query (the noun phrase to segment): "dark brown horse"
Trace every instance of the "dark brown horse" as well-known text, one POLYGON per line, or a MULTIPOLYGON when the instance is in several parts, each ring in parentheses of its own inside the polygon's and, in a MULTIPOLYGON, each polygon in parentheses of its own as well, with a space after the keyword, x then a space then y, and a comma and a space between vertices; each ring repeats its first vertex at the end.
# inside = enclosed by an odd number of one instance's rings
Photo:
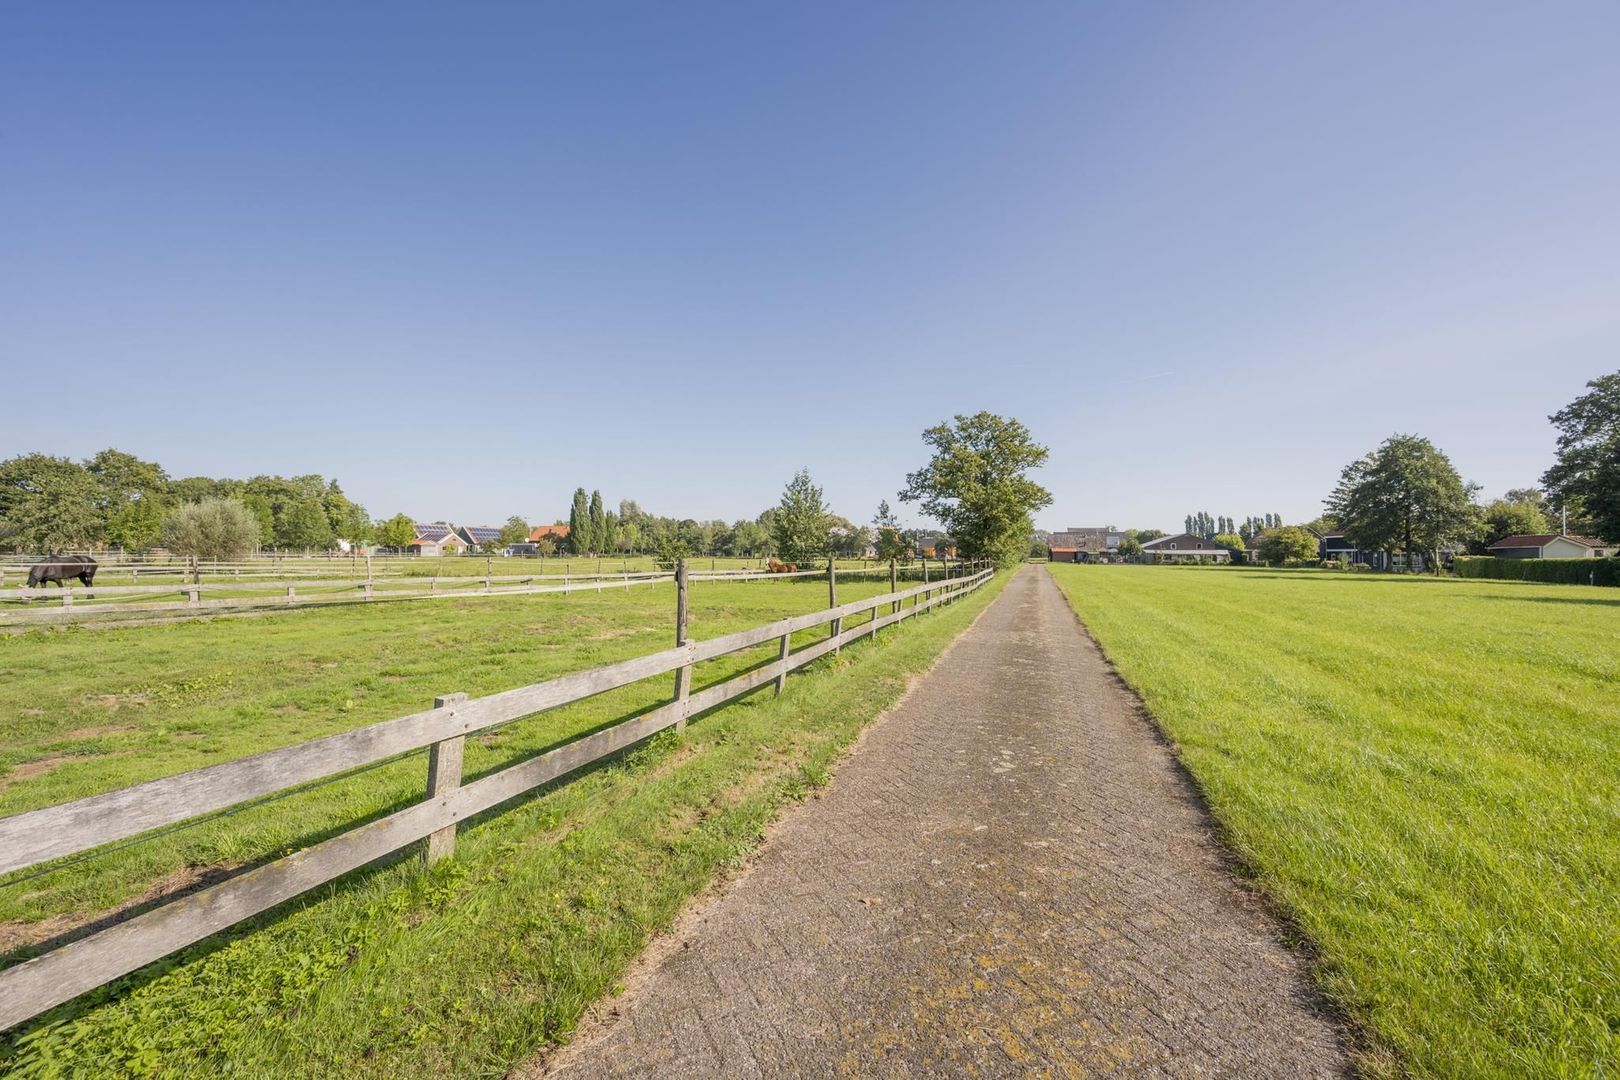
POLYGON ((75 578, 88 588, 93 586, 93 580, 98 567, 96 560, 86 555, 52 555, 30 567, 27 584, 30 589, 41 588, 53 580, 61 588, 65 588, 65 580, 75 578))

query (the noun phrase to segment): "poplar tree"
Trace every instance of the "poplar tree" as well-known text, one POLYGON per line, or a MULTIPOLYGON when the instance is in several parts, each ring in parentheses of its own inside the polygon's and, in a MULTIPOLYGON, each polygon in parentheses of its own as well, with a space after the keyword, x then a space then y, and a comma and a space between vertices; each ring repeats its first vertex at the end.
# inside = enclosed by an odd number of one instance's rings
POLYGON ((590 543, 589 552, 599 554, 605 550, 607 538, 607 527, 602 497, 599 490, 593 490, 589 501, 590 543))
POLYGON ((592 540, 588 500, 585 490, 580 486, 574 494, 569 520, 569 541, 571 550, 576 554, 584 554, 589 551, 592 540))

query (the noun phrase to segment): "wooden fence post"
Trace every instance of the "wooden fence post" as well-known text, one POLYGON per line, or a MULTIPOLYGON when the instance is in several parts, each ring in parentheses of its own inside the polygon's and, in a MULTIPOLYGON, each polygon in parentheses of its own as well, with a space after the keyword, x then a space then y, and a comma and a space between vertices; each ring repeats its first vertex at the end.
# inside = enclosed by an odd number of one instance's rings
POLYGON ((788 673, 786 663, 791 651, 791 634, 783 634, 780 640, 778 661, 784 664, 778 674, 775 685, 775 692, 778 696, 784 691, 788 673))
MULTIPOLYGON (((676 629, 676 646, 687 645, 689 612, 688 579, 688 564, 685 558, 677 559, 675 577, 677 596, 676 629)), ((676 670, 675 683, 675 701, 684 702, 689 699, 693 665, 687 664, 676 670)), ((685 730, 687 718, 683 710, 676 724, 676 730, 681 732, 685 730)))
MULTIPOLYGON (((827 570, 829 595, 829 609, 838 607, 836 588, 836 571, 835 560, 834 556, 830 556, 827 570)), ((837 638, 841 631, 841 619, 835 619, 830 622, 831 638, 837 638)), ((834 648, 835 655, 841 650, 841 646, 834 648)))
POLYGON ((195 583, 187 587, 189 605, 193 607, 200 607, 200 589, 195 583))
MULTIPOLYGON (((895 559, 890 559, 890 590, 891 594, 898 591, 897 586, 897 567, 895 559)), ((891 614, 898 612, 901 603, 897 600, 891 603, 891 614)))
MULTIPOLYGON (((449 794, 460 787, 464 754, 465 736, 454 737, 431 744, 429 757, 426 800, 430 801, 449 794)), ((453 823, 427 836, 426 861, 430 864, 452 855, 454 850, 457 828, 453 823)), ((434 709, 451 708, 468 700, 468 693, 458 692, 434 698, 434 709)))

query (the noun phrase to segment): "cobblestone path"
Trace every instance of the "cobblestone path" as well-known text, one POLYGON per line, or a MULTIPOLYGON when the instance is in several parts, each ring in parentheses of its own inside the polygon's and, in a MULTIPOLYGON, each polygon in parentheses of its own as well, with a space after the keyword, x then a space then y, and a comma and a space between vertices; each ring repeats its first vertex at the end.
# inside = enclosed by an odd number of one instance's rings
POLYGON ((658 949, 605 1022, 535 1068, 538 1074, 574 1078, 618 1076, 670 1077, 1138 1075, 1341 1076, 1347 1068, 1343 1034, 1314 998, 1300 960, 1278 942, 1279 929, 1226 870, 1204 812, 1132 696, 1118 684, 1044 568, 1024 568, 979 620, 842 764, 822 797, 792 811, 761 851, 755 868, 700 911, 658 949))

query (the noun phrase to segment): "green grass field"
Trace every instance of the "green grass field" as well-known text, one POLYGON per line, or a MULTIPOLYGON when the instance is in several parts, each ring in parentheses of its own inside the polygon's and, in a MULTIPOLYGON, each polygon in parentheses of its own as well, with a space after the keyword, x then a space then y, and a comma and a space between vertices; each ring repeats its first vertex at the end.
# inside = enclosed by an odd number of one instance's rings
POLYGON ((1319 982, 1370 1037, 1362 1063, 1367 1072, 1443 1076, 1600 1076, 1620 1062, 1620 594, 1614 589, 1346 574, 1182 568, 1059 566, 1052 571, 1082 619, 1175 743, 1232 846, 1259 884, 1319 947, 1319 982))
MULTIPOLYGON (((496 1075, 546 1041, 565 1037, 587 1002, 609 990, 635 953, 695 893, 748 852, 777 808, 817 786, 841 750, 1000 588, 1000 581, 960 603, 819 662, 777 699, 767 691, 694 721, 683 739, 667 733, 631 753, 463 826, 456 858, 429 871, 411 854, 361 872, 57 1012, 0 1043, 0 1069, 19 1073, 209 1075, 496 1075)), ((0 752, 0 815, 22 811, 415 711, 449 690, 480 695, 654 651, 673 643, 673 589, 666 585, 628 592, 310 609, 247 619, 121 629, 46 631, 0 638, 0 713, 16 719, 0 752)), ((419 755, 38 874, 24 871, 0 882, 0 950, 14 963, 37 941, 210 871, 256 863, 422 798, 426 756, 419 755)), ((671 677, 661 677, 468 740, 466 774, 470 779, 668 698, 671 677)), ((703 639, 826 605, 824 582, 694 583, 691 632, 703 639)), ((769 646, 699 667, 697 688, 775 655, 769 646)), ((887 591, 887 580, 841 581, 841 602, 887 591)))

